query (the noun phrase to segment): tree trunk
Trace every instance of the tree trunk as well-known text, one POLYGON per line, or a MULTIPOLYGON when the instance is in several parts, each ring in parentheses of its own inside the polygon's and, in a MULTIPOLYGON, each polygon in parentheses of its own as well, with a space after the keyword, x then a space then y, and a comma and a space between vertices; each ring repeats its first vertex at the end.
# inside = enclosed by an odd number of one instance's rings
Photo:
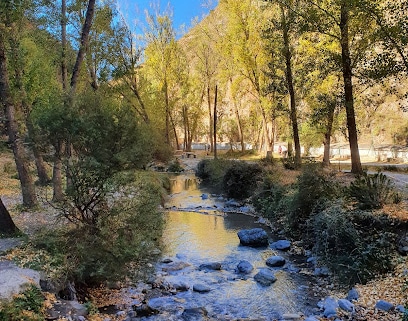
POLYGON ((327 116, 327 124, 325 133, 324 138, 324 149, 323 164, 326 168, 330 166, 330 150, 331 140, 332 130, 334 118, 335 102, 331 103, 329 101, 328 108, 329 108, 327 116))
POLYGON ((3 203, 3 202, 0 196, 0 235, 14 235, 20 232, 19 231, 19 230, 14 223, 7 209, 3 203))
POLYGON ((241 119, 237 105, 233 96, 231 88, 232 86, 232 80, 230 77, 229 82, 230 87, 229 92, 228 90, 230 96, 229 99, 230 100, 232 105, 233 105, 233 109, 236 117, 237 122, 237 126, 238 130, 239 138, 241 146, 241 151, 245 151, 245 146, 244 137, 241 119))
MULTIPOLYGON (((170 144, 170 121, 169 102, 167 79, 164 83, 164 89, 163 87, 164 92, 165 104, 165 127, 166 125, 165 132, 166 130, 165 134, 166 142, 169 146, 170 144)), ((178 149, 178 148, 179 147, 175 148, 178 149)))
POLYGON ((50 181, 46 168, 42 153, 41 153, 36 144, 37 138, 33 125, 29 116, 27 118, 26 124, 28 132, 28 134, 32 142, 32 150, 34 155, 36 168, 37 168, 37 173, 39 180, 40 185, 44 186, 48 184, 50 181))
POLYGON ((299 133, 297 119, 297 115, 295 95, 294 87, 293 82, 293 76, 291 60, 291 56, 288 26, 286 20, 285 12, 283 7, 281 5, 281 17, 282 27, 284 46, 284 53, 286 68, 286 76, 287 86, 290 98, 290 115, 292 126, 293 137, 295 148, 295 163, 296 167, 301 167, 301 150, 299 137, 299 133))
POLYGON ((211 105, 210 90, 210 86, 208 83, 207 90, 207 100, 208 108, 209 122, 210 126, 209 131, 210 147, 210 151, 211 153, 214 149, 214 142, 213 131, 214 133, 213 124, 214 124, 212 114, 211 105))
POLYGON ((85 21, 82 28, 81 38, 80 45, 73 71, 71 79, 70 88, 71 92, 70 93, 70 97, 72 100, 75 93, 78 80, 82 63, 84 58, 86 49, 89 41, 89 35, 92 24, 95 8, 95 4, 96 0, 89 0, 87 9, 86 14, 85 21))
POLYGON ((63 145, 61 141, 59 141, 54 145, 55 151, 54 155, 53 175, 52 179, 53 187, 53 196, 52 200, 55 202, 59 202, 63 200, 62 178, 62 163, 61 154, 63 149, 63 145))
POLYGON ((67 59, 66 55, 67 49, 67 42, 66 27, 67 23, 66 10, 66 0, 61 0, 61 47, 62 45, 61 54, 61 67, 62 81, 62 85, 64 93, 66 93, 68 89, 67 63, 67 59))
POLYGON ((214 135, 213 133, 214 139, 214 159, 217 159, 217 119, 217 102, 218 88, 216 84, 215 89, 214 108, 214 116, 213 114, 214 122, 214 135))
MULTIPOLYGON (((180 145, 178 136, 175 123, 172 116, 171 115, 171 114, 169 114, 169 118, 171 123, 172 128, 175 139, 176 149, 180 149, 179 148, 180 145)), ((170 111, 168 112, 170 113, 170 111)))
POLYGON ((347 121, 351 159, 351 172, 355 174, 360 174, 363 172, 359 153, 357 129, 355 119, 354 102, 352 78, 352 71, 350 54, 349 43, 349 32, 348 28, 349 20, 349 9, 347 4, 347 0, 343 0, 341 6, 341 17, 340 22, 342 58, 342 69, 344 84, 345 104, 347 117, 347 121))
POLYGON ((23 205, 27 207, 33 207, 37 204, 37 200, 33 180, 29 172, 28 160, 18 128, 18 124, 16 118, 16 112, 14 103, 11 95, 7 65, 7 60, 5 52, 4 34, 3 30, 0 30, 0 95, 1 101, 6 110, 7 125, 9 139, 11 143, 19 177, 21 185, 23 200, 23 205))

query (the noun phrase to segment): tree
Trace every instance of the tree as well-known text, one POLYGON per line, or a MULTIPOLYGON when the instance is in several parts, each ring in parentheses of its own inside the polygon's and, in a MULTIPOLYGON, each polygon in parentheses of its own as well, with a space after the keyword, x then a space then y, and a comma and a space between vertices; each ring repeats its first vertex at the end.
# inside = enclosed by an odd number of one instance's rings
MULTIPOLYGON (((222 65, 225 70, 226 83, 232 79, 232 82, 237 82, 243 91, 248 88, 244 100, 251 101, 255 104, 262 123, 262 127, 264 146, 265 150, 269 150, 274 145, 270 135, 269 126, 270 121, 268 107, 268 100, 265 94, 265 89, 267 84, 267 80, 262 70, 266 66, 268 59, 265 49, 265 41, 261 36, 261 31, 264 25, 265 17, 259 5, 256 1, 248 0, 238 2, 234 0, 227 0, 219 2, 228 18, 226 31, 219 46, 219 53, 222 57, 222 65)), ((232 86, 236 88, 237 84, 232 86)))
POLYGON ((293 138, 295 146, 295 166, 300 168, 301 162, 301 149, 300 145, 298 124, 296 102, 293 74, 292 65, 292 56, 290 38, 291 25, 294 23, 289 16, 293 15, 291 11, 286 8, 282 5, 279 5, 281 16, 280 22, 280 26, 282 34, 283 42, 283 54, 286 68, 285 72, 286 78, 286 83, 290 99, 290 119, 291 121, 293 138))
POLYGON ((149 28, 145 33, 147 44, 145 52, 146 61, 145 65, 148 73, 153 84, 162 94, 162 98, 161 103, 164 109, 165 125, 165 141, 169 146, 171 142, 171 131, 173 131, 176 150, 180 145, 175 122, 173 111, 177 97, 172 96, 178 85, 177 78, 181 76, 179 67, 183 59, 183 54, 175 39, 175 33, 172 26, 171 13, 160 14, 157 10, 156 14, 146 13, 146 17, 149 28))
POLYGON ((3 203, 3 202, 0 196, 0 235, 15 235, 19 233, 19 230, 14 223, 7 209, 3 203))
POLYGON ((338 44, 340 51, 339 55, 343 80, 343 89, 344 103, 347 116, 347 121, 348 137, 351 154, 351 158, 352 172, 356 174, 362 173, 362 169, 358 145, 358 135, 355 112, 353 85, 353 67, 357 62, 358 56, 363 56, 363 52, 370 46, 369 38, 366 31, 370 28, 360 28, 362 24, 372 23, 362 6, 362 2, 358 2, 351 0, 332 0, 322 3, 311 0, 304 0, 304 5, 298 9, 294 9, 291 1, 278 1, 296 13, 302 22, 302 27, 310 32, 316 32, 333 38, 338 44), (355 48, 356 52, 354 56, 357 61, 352 61, 351 47, 355 48))
MULTIPOLYGON (((23 134, 19 128, 19 116, 23 115, 22 106, 22 101, 18 102, 13 99, 9 79, 9 75, 6 51, 6 37, 10 37, 13 42, 18 40, 12 33, 16 29, 16 24, 21 17, 23 7, 13 7, 13 4, 7 1, 0 4, 0 16, 4 22, 0 23, 0 95, 2 104, 6 111, 8 133, 9 139, 12 145, 13 152, 21 185, 23 200, 23 205, 27 207, 32 207, 37 204, 37 200, 33 180, 29 171, 28 158, 23 143, 23 134)), ((14 44, 13 49, 17 50, 17 44, 14 44)))

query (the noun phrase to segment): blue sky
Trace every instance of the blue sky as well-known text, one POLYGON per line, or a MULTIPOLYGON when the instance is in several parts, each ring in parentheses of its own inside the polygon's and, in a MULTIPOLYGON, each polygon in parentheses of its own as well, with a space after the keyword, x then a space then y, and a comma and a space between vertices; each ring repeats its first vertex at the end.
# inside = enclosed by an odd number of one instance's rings
POLYGON ((143 23, 144 19, 144 10, 147 9, 153 12, 150 6, 159 4, 160 10, 162 12, 169 6, 173 13, 174 28, 178 32, 180 31, 180 27, 184 24, 186 28, 190 28, 192 19, 198 16, 199 20, 218 4, 218 0, 152 0, 117 0, 119 8, 129 24, 133 24, 134 22, 143 23))

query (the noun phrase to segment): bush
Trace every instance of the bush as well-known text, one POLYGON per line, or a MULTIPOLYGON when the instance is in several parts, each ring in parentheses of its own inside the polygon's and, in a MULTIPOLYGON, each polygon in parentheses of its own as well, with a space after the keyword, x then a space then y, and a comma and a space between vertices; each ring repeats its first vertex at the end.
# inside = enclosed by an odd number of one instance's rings
POLYGON ((45 320, 44 309, 43 305, 44 301, 44 297, 41 291, 36 286, 32 285, 26 290, 20 294, 15 297, 12 302, 4 304, 0 307, 0 321, 41 321, 45 320))
POLYGON ((216 159, 212 160, 208 159, 203 159, 198 163, 196 171, 196 176, 201 179, 204 186, 208 187, 214 192, 222 192, 223 186, 223 179, 225 174, 231 165, 232 165, 233 161, 220 159, 216 159))
POLYGON ((184 169, 181 165, 179 161, 179 160, 175 159, 177 160, 175 160, 169 164, 167 171, 173 173, 179 173, 184 171, 184 169))
POLYGON ((363 174, 358 176, 350 185, 346 190, 346 194, 349 198, 358 202, 358 206, 362 209, 375 209, 382 208, 385 204, 396 203, 401 199, 395 190, 392 181, 387 176, 382 173, 378 173, 371 175, 364 172, 363 174))
POLYGON ((310 217, 314 211, 318 209, 319 205, 324 204, 327 200, 331 200, 338 196, 340 190, 338 184, 332 177, 332 173, 328 172, 325 172, 319 164, 309 164, 304 166, 303 166, 301 175, 298 178, 294 188, 294 193, 288 194, 287 205, 286 227, 289 234, 296 235, 302 234, 303 229, 306 222, 310 217))
POLYGON ((345 208, 343 203, 340 201, 335 203, 331 203, 324 209, 311 218, 308 223, 308 229, 312 235, 312 240, 314 244, 314 252, 321 262, 332 270, 341 282, 351 285, 357 282, 365 283, 380 273, 389 272, 393 267, 392 253, 395 248, 395 235, 391 230, 387 231, 384 227, 393 225, 386 216, 376 216, 371 213, 351 210, 345 208))
MULTIPOLYGON (((77 226, 73 229, 62 231, 58 234, 54 231, 49 232, 53 234, 36 241, 36 246, 41 249, 47 251, 59 261, 65 268, 64 279, 78 283, 96 284, 108 280, 112 281, 119 280, 152 257, 152 250, 159 247, 161 235, 164 225, 163 215, 159 210, 159 206, 162 202, 165 193, 161 178, 150 172, 128 172, 115 175, 115 179, 104 186, 105 190, 98 199, 97 205, 92 212, 84 212, 97 215, 81 221, 82 214, 76 213, 74 217, 69 217, 77 226)), ((71 212, 87 205, 80 202, 75 206, 71 203, 64 203, 65 209, 64 216, 69 216, 71 212)), ((89 199, 84 197, 84 202, 89 199)))
POLYGON ((295 170, 299 169, 299 165, 297 164, 296 163, 296 158, 293 156, 287 156, 289 157, 285 157, 281 158, 281 161, 285 169, 291 170, 295 170))
POLYGON ((257 185, 258 181, 261 176, 262 172, 262 168, 258 164, 239 161, 235 161, 237 162, 233 162, 226 172, 223 178, 223 190, 225 194, 229 197, 237 199, 243 199, 247 198, 252 195, 257 185))
POLYGON ((282 200, 285 196, 286 192, 286 188, 280 184, 277 180, 273 175, 269 174, 264 177, 262 182, 255 193, 252 199, 255 208, 261 215, 266 217, 270 219, 277 219, 280 211, 280 205, 282 204, 282 200))

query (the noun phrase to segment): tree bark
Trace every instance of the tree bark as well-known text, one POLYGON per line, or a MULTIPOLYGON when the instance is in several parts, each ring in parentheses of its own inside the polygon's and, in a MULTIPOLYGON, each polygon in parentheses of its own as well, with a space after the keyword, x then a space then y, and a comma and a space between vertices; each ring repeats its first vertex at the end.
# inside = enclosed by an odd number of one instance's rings
POLYGON ((347 117, 347 123, 351 156, 351 172, 355 174, 360 174, 363 172, 359 153, 357 129, 355 118, 354 103, 351 61, 349 43, 349 9, 347 4, 347 0, 343 0, 341 6, 340 28, 341 32, 341 46, 342 52, 341 56, 342 62, 342 69, 344 84, 345 105, 347 117))
POLYGON ((89 0, 84 24, 82 28, 81 38, 80 43, 80 47, 78 52, 71 79, 70 88, 70 98, 72 99, 75 93, 78 80, 82 63, 84 59, 85 53, 89 40, 89 35, 92 24, 95 8, 95 4, 96 0, 89 0))
POLYGON ((217 101, 218 91, 218 87, 216 84, 215 89, 214 108, 214 116, 213 114, 214 122, 214 127, 213 125, 214 133, 213 132, 214 139, 214 159, 217 159, 217 123, 218 119, 217 114, 217 101))
POLYGON ((0 235, 14 235, 20 232, 19 231, 19 230, 14 223, 10 215, 1 198, 0 196, 0 235))
POLYGON ((53 196, 52 200, 55 202, 59 202, 63 200, 62 178, 62 163, 61 154, 63 149, 63 145, 61 141, 59 139, 58 141, 53 148, 55 148, 54 157, 53 174, 52 178, 53 188, 53 196))
POLYGON ((9 139, 11 143, 21 186, 23 201, 23 205, 27 207, 33 207, 37 204, 37 200, 33 180, 29 172, 28 159, 24 148, 23 141, 20 135, 16 118, 16 109, 11 94, 7 65, 7 60, 5 52, 4 34, 4 30, 0 30, 0 95, 1 101, 6 110, 7 126, 9 139))
POLYGON ((290 115, 292 126, 293 139, 295 147, 295 163, 296 167, 301 167, 301 151, 297 118, 296 102, 295 97, 295 92, 293 82, 293 77, 290 46, 289 33, 285 12, 283 7, 281 5, 281 19, 283 36, 284 48, 284 53, 286 68, 286 78, 287 86, 290 98, 290 115))
MULTIPOLYGON (((166 133, 165 134, 166 142, 169 146, 170 144, 170 118, 169 103, 169 99, 168 90, 167 79, 166 81, 165 79, 163 88, 165 101, 165 124, 166 128, 165 129, 166 133)), ((178 146, 175 148, 178 149, 178 146)))
POLYGON ((66 27, 67 23, 66 10, 66 0, 61 0, 61 54, 61 65, 62 83, 63 91, 66 93, 68 89, 67 63, 67 57, 66 51, 67 53, 67 36, 66 27))
POLYGON ((326 168, 330 166, 330 158, 331 140, 332 130, 334 117, 335 103, 329 103, 328 105, 329 111, 328 109, 327 120, 326 129, 324 137, 324 149, 323 164, 326 168))
POLYGON ((210 148, 210 152, 212 152, 214 149, 214 142, 213 131, 214 133, 213 124, 214 124, 213 120, 211 104, 210 90, 210 86, 208 83, 207 88, 207 103, 208 107, 209 123, 210 124, 209 129, 210 148))

